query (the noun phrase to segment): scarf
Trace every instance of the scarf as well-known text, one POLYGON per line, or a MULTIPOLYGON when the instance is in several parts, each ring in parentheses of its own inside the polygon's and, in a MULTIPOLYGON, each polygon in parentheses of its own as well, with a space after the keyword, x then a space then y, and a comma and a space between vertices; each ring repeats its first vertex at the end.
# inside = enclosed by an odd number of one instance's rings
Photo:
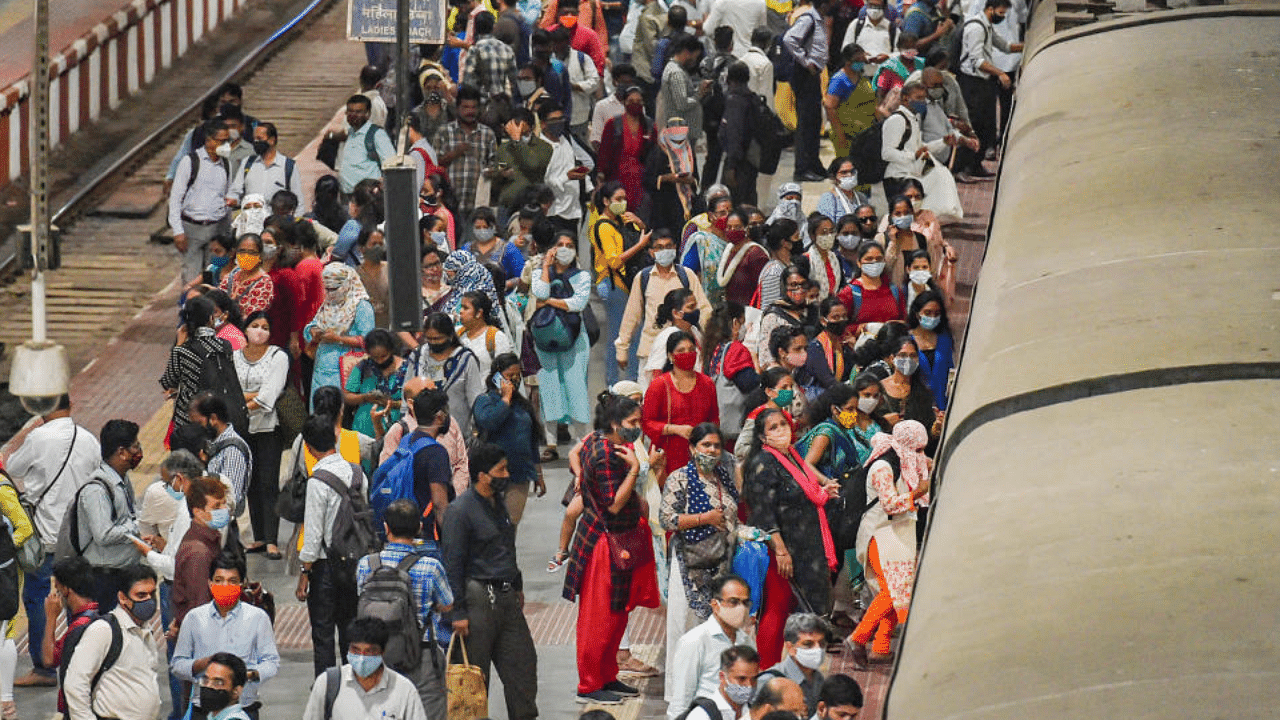
POLYGON ((827 332, 822 332, 817 336, 817 340, 823 350, 826 359, 834 377, 837 382, 842 382, 846 379, 844 363, 844 357, 842 347, 833 344, 827 332))
MULTIPOLYGON (((720 507, 711 501, 706 485, 697 469, 695 461, 691 459, 684 469, 689 480, 687 484, 687 504, 686 513, 697 514, 711 511, 720 507)), ((735 484, 731 481, 723 463, 716 465, 713 472, 722 489, 726 491, 737 502, 738 494, 735 484)), ((683 537, 686 543, 697 543, 710 537, 717 529, 707 524, 698 527, 684 530, 683 537)))
MULTIPOLYGON (((694 155, 688 141, 689 128, 681 126, 664 128, 659 135, 659 142, 669 161, 671 172, 675 174, 692 173, 694 169, 694 155)), ((681 183, 675 185, 675 190, 683 208, 683 219, 688 220, 694 193, 692 186, 681 183)))
POLYGON ((930 461, 922 451, 928 441, 928 432, 920 422, 913 420, 903 420, 893 427, 892 435, 878 432, 871 440, 872 452, 865 465, 869 468, 878 459, 891 449, 895 452, 899 459, 901 476, 910 491, 914 491, 927 477, 930 471, 930 461))
POLYGON ((717 272, 716 279, 720 287, 727 287, 740 263, 747 255, 751 246, 760 247, 762 251, 764 248, 754 241, 747 240, 737 246, 729 245, 723 250, 731 255, 726 262, 722 256, 717 272))
POLYGON ((443 265, 443 271, 456 273, 452 286, 455 290, 445 307, 445 313, 456 319, 459 313, 461 298, 464 293, 475 291, 483 292, 488 295, 493 306, 495 317, 500 318, 499 310, 502 306, 494 286, 492 274, 478 262, 470 251, 456 250, 449 254, 443 265))
POLYGON ((245 234, 257 234, 262 232, 266 220, 270 215, 270 210, 264 206, 265 202, 262 194, 253 193, 245 195, 242 204, 243 208, 232 223, 237 238, 245 234), (250 205, 256 205, 256 207, 247 207, 250 205))
POLYGON ((368 295, 354 268, 340 262, 325 265, 322 275, 322 282, 325 288, 337 283, 337 300, 332 300, 326 290, 325 300, 316 314, 313 322, 317 329, 344 334, 354 321, 360 302, 368 300, 368 295))
POLYGON ((834 571, 838 564, 835 548, 826 513, 823 509, 829 498, 819 481, 813 476, 797 452, 793 447, 788 447, 788 456, 770 446, 764 447, 790 474, 800 487, 809 501, 813 503, 818 510, 819 528, 823 544, 826 561, 829 568, 834 571))

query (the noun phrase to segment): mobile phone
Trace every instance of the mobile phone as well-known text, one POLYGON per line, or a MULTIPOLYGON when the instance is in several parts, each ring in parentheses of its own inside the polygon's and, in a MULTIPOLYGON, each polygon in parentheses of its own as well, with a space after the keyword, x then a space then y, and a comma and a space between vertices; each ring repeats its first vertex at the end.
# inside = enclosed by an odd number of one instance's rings
POLYGON ((214 276, 214 272, 210 270, 206 270, 202 272, 202 284, 216 287, 218 284, 214 276))
POLYGON ((584 165, 579 165, 573 169, 573 172, 580 173, 588 173, 591 169, 584 165))

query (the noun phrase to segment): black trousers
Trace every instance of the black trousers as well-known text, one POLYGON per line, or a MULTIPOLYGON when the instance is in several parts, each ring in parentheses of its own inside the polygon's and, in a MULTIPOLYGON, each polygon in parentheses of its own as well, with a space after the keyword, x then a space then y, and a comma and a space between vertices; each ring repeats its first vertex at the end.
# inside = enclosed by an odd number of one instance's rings
MULTIPOLYGON (((719 141, 717 128, 716 132, 706 132, 707 146, 707 155, 702 170, 701 186, 705 188, 715 183, 719 174, 723 156, 723 150, 719 141)), ((732 196, 735 203, 742 203, 739 197, 735 192, 732 196)))
POLYGON ((792 71, 791 85, 794 93, 797 125, 795 139, 795 158, 794 173, 798 175, 808 172, 826 173, 819 159, 819 146, 822 121, 822 92, 820 76, 797 64, 792 71))
POLYGON ((469 634, 466 639, 469 660, 484 671, 487 685, 492 662, 503 682, 507 715, 512 720, 533 720, 539 716, 536 704, 537 684, 537 655, 529 628, 521 609, 518 594, 513 590, 500 591, 480 582, 470 580, 466 589, 469 620, 469 634))
POLYGON ((979 149, 975 152, 961 146, 956 149, 958 153, 956 167, 960 171, 978 169, 987 149, 995 147, 997 143, 997 101, 999 85, 998 80, 977 78, 960 72, 957 77, 964 99, 968 108, 972 127, 980 143, 979 149))
POLYGON ((283 445, 279 429, 258 433, 249 433, 246 438, 253 457, 252 474, 247 494, 247 504, 255 541, 276 545, 278 538, 279 518, 275 509, 279 486, 279 474, 283 445))
POLYGON ((313 663, 316 676, 339 663, 336 658, 345 658, 347 642, 347 626, 356 616, 357 595, 354 574, 343 572, 339 566, 326 559, 319 559, 312 564, 307 601, 313 647, 313 663), (337 633, 337 645, 335 645, 335 629, 337 633))
POLYGON ((726 159, 723 177, 724 183, 728 188, 735 203, 755 206, 757 202, 757 186, 758 170, 750 163, 744 159, 730 162, 726 159))

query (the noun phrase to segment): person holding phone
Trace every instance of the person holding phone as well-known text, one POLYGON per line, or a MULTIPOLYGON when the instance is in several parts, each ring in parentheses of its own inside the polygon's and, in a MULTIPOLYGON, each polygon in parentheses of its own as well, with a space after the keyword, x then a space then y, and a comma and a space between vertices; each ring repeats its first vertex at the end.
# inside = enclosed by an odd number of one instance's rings
POLYGON ((401 413, 401 402, 406 366, 403 359, 394 353, 395 344, 391 332, 377 327, 364 336, 365 357, 348 376, 343 395, 345 405, 356 408, 351 429, 372 437, 376 436, 375 421, 384 428, 398 421, 401 413))
POLYGON ((545 182, 555 196, 547 215, 548 220, 559 230, 577 231, 583 212, 580 200, 582 189, 581 181, 587 178, 590 172, 579 160, 567 135, 567 122, 563 108, 558 101, 548 100, 538 106, 538 116, 542 126, 542 139, 552 147, 552 153, 546 169, 545 182))
POLYGON ((510 474, 510 484, 504 493, 505 503, 513 525, 518 525, 522 517, 532 486, 538 498, 546 494, 546 487, 540 463, 539 450, 544 441, 543 430, 537 422, 533 406, 519 391, 522 380, 521 363, 518 356, 510 352, 498 354, 485 381, 486 392, 476 398, 473 408, 473 419, 480 438, 501 448, 507 457, 510 474))

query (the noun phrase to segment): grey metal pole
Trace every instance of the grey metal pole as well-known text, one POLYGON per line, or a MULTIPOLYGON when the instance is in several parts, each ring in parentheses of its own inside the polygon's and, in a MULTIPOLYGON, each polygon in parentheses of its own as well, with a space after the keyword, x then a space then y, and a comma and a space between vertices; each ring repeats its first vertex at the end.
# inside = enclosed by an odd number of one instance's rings
POLYGON ((34 0, 34 60, 30 77, 30 139, 31 203, 30 232, 33 261, 32 280, 32 304, 33 340, 38 343, 46 342, 46 301, 44 273, 48 265, 50 235, 49 224, 48 177, 49 141, 49 33, 48 0, 34 0))
POLYGON ((407 125, 411 100, 410 87, 416 80, 410 67, 410 31, 411 19, 410 0, 397 0, 397 45, 396 84, 398 115, 401 130, 398 134, 400 139, 399 155, 408 154, 407 132, 403 131, 407 125))

